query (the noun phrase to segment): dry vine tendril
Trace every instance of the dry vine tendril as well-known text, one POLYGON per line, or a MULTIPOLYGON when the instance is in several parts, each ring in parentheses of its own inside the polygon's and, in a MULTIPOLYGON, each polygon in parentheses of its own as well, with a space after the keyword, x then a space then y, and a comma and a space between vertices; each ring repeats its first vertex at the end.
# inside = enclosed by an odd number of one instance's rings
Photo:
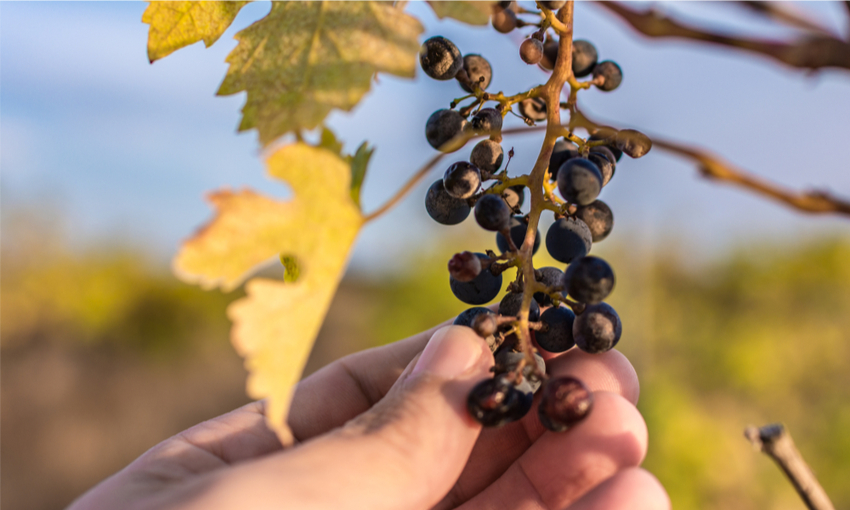
POLYGON ((539 13, 519 8, 512 2, 501 2, 493 6, 492 24, 502 34, 528 25, 536 28, 518 49, 523 62, 553 71, 547 83, 513 95, 487 92, 493 69, 482 55, 464 55, 450 40, 439 36, 427 39, 420 50, 420 64, 426 75, 439 80, 456 79, 468 95, 450 101, 449 108, 436 110, 426 122, 426 139, 440 152, 455 152, 473 135, 490 135, 475 146, 468 161, 454 162, 428 190, 425 200, 426 211, 438 224, 455 225, 473 214, 480 227, 496 233, 496 245, 501 253, 457 253, 449 262, 450 288, 458 299, 471 305, 482 305, 496 298, 502 286, 502 272, 515 266, 518 270, 496 312, 477 306, 460 313, 454 324, 471 327, 488 342, 495 355, 494 377, 480 382, 469 394, 467 406, 473 417, 485 426, 500 426, 520 419, 530 410, 533 394, 545 383, 544 402, 539 409, 541 423, 552 431, 565 431, 586 416, 592 405, 592 393, 576 379, 547 380, 545 363, 534 345, 549 352, 563 352, 575 346, 589 354, 610 351, 620 339, 622 326, 616 311, 603 300, 611 293, 615 280, 613 270, 603 259, 588 255, 593 243, 606 239, 614 223, 610 207, 596 197, 611 180, 623 152, 634 159, 648 153, 652 144, 648 137, 637 131, 592 127, 584 139, 560 125, 560 110, 563 105, 575 116, 577 91, 594 86, 605 92, 616 90, 622 80, 622 69, 612 61, 598 61, 597 49, 588 41, 572 41, 572 2, 537 2, 539 13), (512 178, 506 172, 514 150, 509 150, 506 166, 502 143, 502 119, 516 107, 528 126, 542 120, 548 124, 537 161, 529 173, 512 178), (565 271, 555 267, 535 268, 532 259, 540 244, 539 219, 544 210, 553 212, 555 219, 544 239, 549 255, 568 266, 565 271), (530 192, 530 211, 522 213, 526 186, 530 192), (522 21, 518 15, 538 16, 538 23, 522 21), (562 89, 569 83, 569 100, 561 102, 562 89), (576 77, 591 77, 580 83, 576 77))

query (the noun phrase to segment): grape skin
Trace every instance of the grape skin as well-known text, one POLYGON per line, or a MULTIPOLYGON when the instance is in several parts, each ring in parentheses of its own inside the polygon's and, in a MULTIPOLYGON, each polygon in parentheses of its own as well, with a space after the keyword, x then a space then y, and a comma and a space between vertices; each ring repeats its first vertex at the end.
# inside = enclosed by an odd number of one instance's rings
POLYGON ((584 40, 574 40, 572 48, 572 68, 575 78, 581 78, 590 75, 597 63, 598 57, 598 53, 594 45, 588 41, 584 40))
POLYGON ((566 307, 560 306, 558 307, 552 307, 543 312, 540 317, 540 321, 547 325, 548 329, 535 332, 535 338, 539 346, 546 351, 554 353, 558 353, 566 351, 575 345, 572 329, 576 316, 573 311, 566 307))
MULTIPOLYGON (((518 316, 522 301, 522 293, 507 293, 500 302, 498 310, 499 310, 499 314, 507 316, 518 316)), ((530 306, 528 320, 534 322, 538 321, 540 318, 540 309, 537 303, 532 299, 530 306)))
POLYGON ((452 164, 446 171, 443 178, 444 186, 446 190, 452 197, 460 199, 466 199, 472 197, 478 190, 481 184, 481 174, 478 168, 467 162, 462 161, 452 164))
POLYGON ((577 260, 570 264, 564 275, 564 286, 569 296, 582 303, 595 304, 602 302, 611 292, 615 283, 615 279, 613 271, 609 264, 599 257, 588 256, 577 260))
POLYGON ((551 225, 547 233, 545 242, 547 249, 552 257, 560 262, 568 264, 574 260, 587 255, 591 248, 592 240, 590 231, 586 224, 581 220, 565 217, 558 220, 551 225))
POLYGON ((602 179, 602 185, 603 187, 609 183, 614 174, 614 168, 609 159, 602 154, 595 152, 588 153, 587 159, 595 164, 601 173, 602 179))
POLYGON ((571 203, 582 205, 586 205, 594 201, 601 191, 603 179, 599 168, 591 161, 584 158, 572 158, 563 163, 558 171, 557 178, 558 189, 564 199, 571 203))
POLYGON ((502 125, 502 115, 494 108, 483 108, 472 118, 471 122, 472 128, 479 132, 486 133, 498 132, 501 131, 502 125))
MULTIPOLYGON (((520 361, 525 358, 525 353, 516 351, 506 346, 497 351, 495 358, 495 362, 497 371, 497 375, 513 370, 520 361)), ((541 385, 541 381, 537 379, 532 380, 531 377, 535 367, 527 363, 523 368, 522 372, 523 378, 522 382, 516 386, 517 390, 528 395, 532 395, 538 390, 541 385)), ((545 373, 545 361, 539 354, 535 353, 534 357, 537 368, 541 373, 545 373)))
MULTIPOLYGON (((470 54, 463 57, 463 69, 466 71, 471 83, 477 83, 479 87, 482 91, 487 89, 492 79, 492 68, 489 62, 483 56, 476 54, 470 54), (480 81, 483 76, 484 80, 480 81)), ((474 91, 462 81, 460 85, 463 90, 469 93, 474 91)))
MULTIPOLYGON (((559 268, 553 267, 544 267, 537 270, 541 275, 541 278, 536 281, 538 281, 547 287, 560 287, 563 283, 563 273, 559 268)), ((552 305, 552 301, 549 295, 545 294, 542 292, 536 292, 533 297, 536 302, 541 306, 548 306, 552 305)), ((564 295, 563 292, 560 294, 564 295)))
POLYGON ((462 67, 463 63, 459 49, 449 40, 441 36, 435 36, 425 41, 420 49, 419 57, 421 66, 424 72, 430 77, 434 79, 443 81, 453 79, 462 67))
POLYGON ((508 228, 510 224, 511 214, 511 209, 500 196, 493 194, 486 194, 477 200, 474 210, 474 216, 479 225, 485 230, 497 232, 508 228))
MULTIPOLYGON (((600 148, 604 148, 609 150, 615 157, 615 161, 611 161, 614 163, 619 162, 622 156, 623 152, 615 146, 615 142, 612 141, 603 146, 594 147, 595 149, 600 148)), ((595 141, 606 140, 614 136, 612 132, 610 137, 609 135, 600 130, 595 134, 590 136, 588 141, 595 141)))
POLYGON ((616 144, 619 149, 633 158, 640 158, 651 150, 652 144, 651 139, 644 134, 638 131, 630 129, 626 129, 618 132, 616 139, 616 144))
POLYGON ((550 71, 554 70, 555 64, 556 63, 559 51, 559 40, 554 38, 548 38, 548 36, 543 46, 543 56, 539 64, 544 70, 550 71))
POLYGON ((473 149, 470 156, 470 162, 481 170, 483 176, 489 176, 496 173, 501 166, 504 156, 503 149, 499 143, 489 139, 486 139, 479 142, 473 149))
POLYGON ((499 427, 522 418, 530 409, 532 405, 532 398, 516 389, 513 385, 502 377, 496 377, 490 379, 486 379, 477 384, 471 391, 467 399, 467 408, 470 414, 477 422, 486 427, 499 427), (503 398, 494 398, 499 395, 503 398))
POLYGON ((522 207, 525 197, 525 192, 524 194, 525 186, 523 185, 516 185, 503 190, 502 197, 511 209, 515 211, 522 207))
POLYGON ((555 144, 549 163, 550 180, 557 180, 558 171, 563 164, 570 159, 575 158, 579 156, 576 145, 565 140, 558 140, 555 144))
POLYGON ((433 183, 426 194, 425 205, 428 214, 437 222, 444 225, 454 225, 462 222, 469 216, 471 209, 468 203, 464 200, 453 197, 447 192, 441 178, 433 183))
POLYGON ((613 214, 611 210, 606 203, 600 200, 597 200, 588 205, 579 207, 576 212, 576 217, 585 222, 591 233, 593 244, 605 240, 612 230, 614 221, 613 214))
POLYGON ((493 14, 491 18, 491 23, 495 30, 504 34, 509 33, 517 27, 517 17, 513 10, 509 8, 506 8, 493 14))
POLYGON ((442 146, 464 130, 468 122, 459 113, 453 110, 445 109, 441 109, 434 112, 429 118, 426 123, 426 138, 430 145, 435 149, 440 150, 442 146))
MULTIPOLYGON (((523 216, 513 216, 510 221, 510 236, 517 248, 519 248, 524 241, 527 231, 527 222, 523 220, 523 216)), ((496 243, 499 250, 503 253, 510 251, 509 245, 503 235, 499 232, 496 236, 496 243)), ((539 248, 540 244, 540 233, 538 229, 533 248, 532 254, 535 254, 539 248)))
POLYGON ((544 100, 540 98, 527 98, 519 102, 519 110, 522 115, 534 121, 544 121, 547 117, 547 113, 546 104, 544 100))
POLYGON ((590 353, 601 353, 612 349, 618 342, 622 333, 622 323, 616 311, 605 302, 587 306, 583 313, 578 315, 573 325, 573 334, 576 344, 582 351, 590 353))
POLYGON ((542 42, 532 37, 524 40, 520 47, 520 58, 527 64, 531 65, 539 63, 543 56, 543 46, 542 42))
POLYGON ((489 308, 476 306, 468 309, 459 314, 454 321, 452 325, 455 325, 471 327, 474 319, 480 314, 485 313, 494 314, 489 308))
MULTIPOLYGON (((492 300, 498 295, 502 285, 502 274, 495 275, 488 269, 482 269, 478 276, 469 282, 461 282, 450 276, 450 287, 454 295, 462 302, 472 305, 482 305, 492 300)), ((481 259, 487 259, 486 255, 479 253, 475 254, 481 259)))
POLYGON ((595 79, 601 76, 604 77, 604 82, 600 85, 596 85, 597 89, 607 92, 615 90, 621 83, 623 77, 621 69, 614 61, 603 61, 595 66, 593 70, 593 78, 595 79))

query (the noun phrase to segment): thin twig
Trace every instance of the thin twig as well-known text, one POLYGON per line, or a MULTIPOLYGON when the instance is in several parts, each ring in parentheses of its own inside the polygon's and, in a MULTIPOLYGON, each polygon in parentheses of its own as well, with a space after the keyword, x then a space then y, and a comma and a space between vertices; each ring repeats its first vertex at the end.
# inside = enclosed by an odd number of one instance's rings
POLYGON ((759 450, 771 457, 785 473, 807 506, 811 510, 835 510, 833 505, 812 471, 806 463, 797 449, 790 435, 781 424, 773 424, 758 428, 750 425, 744 432, 745 437, 759 450))
MULTIPOLYGON (((825 191, 798 192, 784 188, 776 184, 756 176, 725 161, 718 157, 700 149, 651 136, 653 147, 685 157, 698 163, 700 172, 705 177, 734 184, 761 195, 767 196, 803 212, 818 214, 832 213, 850 216, 850 201, 840 199, 825 191)), ((570 129, 577 127, 594 130, 601 126, 579 111, 571 117, 570 129)))
POLYGON ((638 31, 649 37, 662 38, 667 37, 694 40, 749 51, 767 56, 793 67, 808 69, 833 68, 850 69, 850 43, 832 36, 822 35, 808 35, 791 42, 751 39, 714 33, 685 25, 673 19, 650 10, 638 11, 625 7, 622 3, 603 1, 596 4, 616 14, 638 31))
POLYGON ((793 9, 784 3, 765 1, 755 1, 746 0, 738 2, 739 4, 759 14, 790 26, 824 35, 834 36, 832 30, 828 27, 812 19, 798 9, 793 9))

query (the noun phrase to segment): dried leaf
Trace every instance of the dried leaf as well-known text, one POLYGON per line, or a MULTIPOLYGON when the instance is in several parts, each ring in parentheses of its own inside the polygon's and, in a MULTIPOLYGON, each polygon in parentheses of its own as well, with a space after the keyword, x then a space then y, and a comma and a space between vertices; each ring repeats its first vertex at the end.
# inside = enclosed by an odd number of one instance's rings
POLYGON ((440 20, 447 17, 472 25, 484 25, 488 24, 492 7, 492 2, 486 1, 441 1, 429 0, 428 3, 440 20))
POLYGON ((284 443, 292 440, 285 422, 293 387, 298 380, 345 267, 350 249, 363 222, 363 217, 351 197, 351 164, 337 155, 323 148, 298 143, 281 148, 267 160, 270 176, 287 181, 295 196, 290 202, 280 202, 246 190, 239 192, 221 191, 210 196, 218 215, 183 246, 175 261, 175 270, 179 276, 207 288, 219 286, 226 290, 237 286, 252 269, 275 255, 279 256, 289 277, 284 282, 255 278, 246 285, 247 297, 233 303, 227 312, 234 323, 231 338, 236 349, 244 358, 249 373, 248 392, 252 398, 267 398, 267 419, 284 443))
POLYGON ((246 91, 247 98, 239 131, 257 128, 261 144, 266 145, 285 133, 319 126, 332 109, 351 110, 370 88, 373 75, 378 71, 406 77, 414 76, 419 46, 417 37, 423 30, 418 20, 383 2, 323 2, 273 2, 271 11, 266 17, 235 35, 239 43, 227 58, 230 68, 217 94, 228 95, 246 91))
POLYGON ((181 48, 203 40, 207 48, 211 46, 225 31, 247 1, 158 1, 150 3, 143 14, 142 21, 150 25, 147 52, 151 63, 181 48))

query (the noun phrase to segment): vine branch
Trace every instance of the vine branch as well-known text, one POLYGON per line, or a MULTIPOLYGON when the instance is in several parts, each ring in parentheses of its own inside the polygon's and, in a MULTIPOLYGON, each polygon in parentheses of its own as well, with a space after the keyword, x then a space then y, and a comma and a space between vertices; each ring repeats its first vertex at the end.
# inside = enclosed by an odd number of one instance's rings
POLYGON ((699 41, 743 50, 767 56, 790 66, 805 69, 836 68, 850 70, 850 43, 830 35, 820 34, 809 34, 791 42, 753 39, 725 35, 711 32, 692 27, 651 10, 640 11, 625 7, 622 3, 605 1, 596 3, 617 15, 639 32, 649 37, 658 38, 675 38, 699 41))
POLYGON ((835 510, 834 506, 811 470, 796 447, 790 435, 781 424, 773 424, 761 427, 749 426, 744 433, 745 437, 752 443, 754 447, 772 458, 785 473, 796 490, 806 505, 811 510, 835 510))

